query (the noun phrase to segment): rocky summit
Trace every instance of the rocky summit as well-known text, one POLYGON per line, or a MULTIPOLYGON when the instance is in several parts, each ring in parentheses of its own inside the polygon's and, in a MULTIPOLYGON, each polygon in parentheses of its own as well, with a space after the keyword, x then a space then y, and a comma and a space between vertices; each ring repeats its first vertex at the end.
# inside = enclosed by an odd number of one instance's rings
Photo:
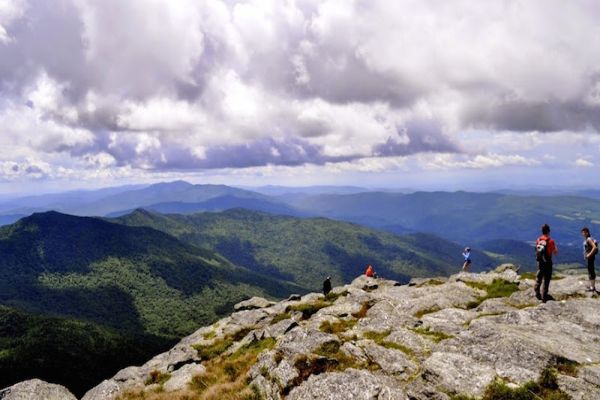
MULTIPOLYGON (((414 279, 406 286, 390 280, 359 277, 350 284, 336 288, 326 296, 314 293, 276 303, 255 299, 240 305, 237 312, 186 337, 168 352, 158 355, 143 365, 125 368, 86 393, 83 400, 134 399, 341 399, 465 400, 470 399, 600 399, 600 300, 597 295, 585 291, 586 277, 577 273, 556 275, 549 288, 555 300, 542 303, 535 299, 532 276, 520 276, 514 267, 505 265, 488 274, 460 273, 447 278, 414 279)), ((12 395, 12 388, 0 392, 0 398, 25 398, 12 395)), ((62 398, 71 399, 66 392, 62 398)))

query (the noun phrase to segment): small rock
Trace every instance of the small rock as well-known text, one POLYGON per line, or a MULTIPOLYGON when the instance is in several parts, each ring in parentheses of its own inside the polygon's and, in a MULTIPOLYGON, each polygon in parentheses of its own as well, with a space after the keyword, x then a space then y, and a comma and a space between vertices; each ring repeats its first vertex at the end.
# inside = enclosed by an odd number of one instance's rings
POLYGON ((374 362, 381 366, 382 369, 386 374, 399 375, 406 378, 412 374, 416 369, 415 365, 402 351, 383 347, 373 343, 369 343, 371 344, 364 346, 364 350, 367 357, 374 362))
POLYGON ((257 309, 266 308, 271 306, 276 303, 260 297, 255 296, 247 300, 237 303, 234 307, 234 311, 240 311, 257 309))
POLYGON ((82 400, 110 400, 114 399, 121 390, 121 387, 112 379, 108 380, 105 380, 95 387, 91 389, 83 396, 82 400))
POLYGON ((558 385, 560 389, 570 396, 570 399, 575 400, 596 400, 600 398, 600 387, 592 384, 582 379, 571 377, 572 376, 558 375, 558 385))
POLYGON ((493 272, 498 273, 502 273, 508 270, 515 271, 513 272, 517 272, 520 270, 520 266, 515 265, 510 263, 504 263, 506 264, 501 264, 501 265, 495 268, 493 272))
POLYGON ((469 357, 455 353, 435 352, 432 356, 427 359, 424 364, 426 379, 432 383, 438 385, 451 392, 476 396, 482 395, 486 387, 495 378, 495 372, 493 368, 486 364, 480 363, 469 357))
POLYGON ((163 387, 164 391, 169 392, 185 389, 191 380, 193 376, 201 374, 205 372, 206 368, 200 364, 191 363, 183 366, 177 370, 173 372, 169 380, 164 383, 163 387))
POLYGON ((287 301, 300 301, 302 298, 302 296, 298 294, 292 294, 288 297, 287 301))

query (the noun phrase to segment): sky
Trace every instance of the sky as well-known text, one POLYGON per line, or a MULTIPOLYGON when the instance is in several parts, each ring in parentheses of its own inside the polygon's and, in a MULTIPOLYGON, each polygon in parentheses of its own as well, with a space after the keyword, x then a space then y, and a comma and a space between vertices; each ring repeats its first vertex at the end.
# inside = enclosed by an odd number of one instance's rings
POLYGON ((600 7, 596 0, 492 0, 488 1, 380 0, 95 0, 0 0, 0 193, 27 193, 184 179, 195 182, 255 185, 302 185, 333 184, 375 187, 435 189, 478 189, 540 186, 597 187, 600 142, 600 7))

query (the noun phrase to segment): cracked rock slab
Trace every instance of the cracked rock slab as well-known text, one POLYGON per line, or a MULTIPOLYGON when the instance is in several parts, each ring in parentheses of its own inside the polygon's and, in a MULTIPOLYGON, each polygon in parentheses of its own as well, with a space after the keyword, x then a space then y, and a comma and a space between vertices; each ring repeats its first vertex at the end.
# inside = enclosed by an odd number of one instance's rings
POLYGON ((478 396, 482 395, 486 387, 495 378, 495 371, 490 365, 481 363, 476 361, 472 358, 460 354, 454 353, 436 352, 424 362, 425 374, 425 379, 431 383, 443 388, 450 392, 474 396, 478 396))
POLYGON ((378 400, 407 399, 406 394, 400 389, 393 386, 380 377, 366 371, 351 369, 342 372, 328 373, 312 376, 302 384, 292 390, 286 399, 291 400, 378 400))

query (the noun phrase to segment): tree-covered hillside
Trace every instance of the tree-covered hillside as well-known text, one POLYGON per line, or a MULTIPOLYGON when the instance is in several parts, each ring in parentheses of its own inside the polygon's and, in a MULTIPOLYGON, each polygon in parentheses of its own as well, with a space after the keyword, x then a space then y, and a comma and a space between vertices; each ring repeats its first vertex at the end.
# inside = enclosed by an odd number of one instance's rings
MULTIPOLYGON (((353 224, 321 218, 305 219, 283 216, 276 216, 258 212, 237 209, 219 213, 201 213, 190 215, 166 215, 140 210, 116 220, 131 226, 149 226, 169 233, 187 243, 214 250, 236 264, 277 278, 290 280, 311 290, 318 290, 325 275, 331 275, 336 282, 348 282, 363 272, 367 264, 372 264, 382 276, 403 281, 416 276, 447 275, 457 270, 461 264, 462 247, 432 235, 420 234, 403 237, 353 224)), ((492 260, 484 254, 475 252, 475 268, 491 267, 492 260)))
POLYGON ((107 378, 123 367, 142 363, 154 354, 165 350, 172 342, 149 335, 125 333, 93 323, 57 317, 35 315, 0 305, 0 389, 20 381, 33 378, 41 378, 53 382, 57 382, 69 387, 72 392, 79 396, 103 379, 107 378))
POLYGON ((70 216, 53 212, 28 216, 15 224, 0 228, 0 303, 36 312, 50 313, 79 318, 134 332, 145 332, 169 338, 178 337, 191 331, 197 326, 211 322, 219 315, 230 311, 230 305, 251 295, 260 294, 272 297, 283 297, 295 288, 232 265, 227 260, 211 251, 188 245, 162 232, 146 227, 129 227, 94 218, 70 216))
POLYGON ((0 374, 3 386, 33 376, 61 383, 76 391, 82 388, 83 383, 93 383, 123 367, 150 357, 159 350, 163 350, 175 340, 231 312, 233 304, 254 295, 282 298, 292 292, 303 291, 300 287, 238 267, 212 251, 186 244, 167 234, 147 227, 130 227, 95 218, 70 216, 54 212, 31 215, 12 225, 0 228, 0 305, 7 306, 0 309, 0 374), (107 358, 114 360, 101 367, 95 364, 107 358), (57 316, 53 320, 28 314, 57 316), (87 380, 78 379, 81 372, 87 380), (136 340, 140 346, 131 345, 136 340))

